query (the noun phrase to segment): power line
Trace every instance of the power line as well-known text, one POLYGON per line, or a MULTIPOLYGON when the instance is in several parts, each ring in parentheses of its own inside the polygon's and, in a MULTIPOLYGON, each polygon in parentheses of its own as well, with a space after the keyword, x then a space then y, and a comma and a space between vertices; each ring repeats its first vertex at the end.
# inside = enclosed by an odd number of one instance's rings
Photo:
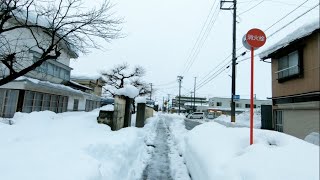
POLYGON ((212 28, 218 16, 219 12, 219 10, 217 13, 218 5, 216 5, 216 7, 213 12, 213 9, 217 1, 215 1, 211 8, 206 20, 202 27, 202 28, 197 38, 196 42, 193 47, 187 59, 187 62, 184 70, 181 74, 185 74, 191 67, 200 51, 202 47, 208 36, 208 35, 212 28), (210 21, 209 19, 210 16, 210 21))
POLYGON ((307 0, 305 1, 297 7, 288 13, 280 19, 266 29, 265 31, 267 31, 271 28, 276 24, 278 23, 288 16, 299 8, 304 4, 310 0, 307 0))
POLYGON ((261 4, 264 0, 262 0, 255 5, 248 9, 244 11, 239 13, 238 16, 239 16, 251 10, 261 4))
MULTIPOLYGON (((196 41, 192 49, 190 54, 189 55, 187 59, 187 63, 185 64, 187 64, 186 68, 188 65, 190 60, 189 60, 191 57, 192 53, 194 50, 198 42, 199 41, 203 31, 206 26, 207 23, 211 14, 213 9, 216 2, 216 0, 212 5, 210 9, 209 14, 208 14, 204 23, 202 26, 201 30, 198 36, 197 37, 196 41)), ((185 71, 184 69, 183 73, 185 71)))
MULTIPOLYGON (((201 39, 200 43, 198 45, 196 50, 193 54, 192 58, 190 62, 191 62, 188 67, 187 66, 186 72, 189 71, 192 66, 194 62, 198 56, 209 35, 213 26, 215 23, 218 17, 220 10, 219 10, 215 16, 215 17, 212 18, 212 20, 209 25, 201 39)), ((218 6, 217 7, 218 9, 218 6)))
POLYGON ((157 85, 153 85, 158 87, 159 86, 167 86, 173 84, 177 83, 175 82, 177 81, 170 81, 170 82, 162 84, 157 85))
POLYGON ((318 6, 319 6, 319 2, 318 4, 309 9, 294 19, 282 27, 280 28, 276 31, 270 35, 269 34, 269 38, 273 36, 273 35, 277 33, 286 27, 291 24, 295 21, 303 16, 309 12, 314 9, 318 6))
MULTIPOLYGON (((216 71, 209 77, 202 81, 198 86, 196 90, 197 90, 201 88, 207 84, 223 72, 226 68, 231 62, 231 60, 226 63, 226 64, 216 71)), ((318 3, 317 5, 312 7, 305 12, 300 15, 293 20, 288 23, 284 26, 280 28, 269 36, 268 38, 272 37, 273 35, 277 33, 284 28, 291 24, 298 19, 312 10, 318 6, 320 5, 318 3)), ((306 0, 306 1, 299 5, 298 7, 291 11, 280 19, 267 28, 265 31, 267 31, 276 24, 278 23, 289 15, 293 12, 295 11, 309 0, 306 0)), ((231 56, 231 54, 223 60, 219 65, 214 68, 215 69, 226 60, 231 56)), ((237 63, 243 62, 244 61, 250 59, 250 57, 237 61, 237 63)), ((247 52, 249 51, 247 50, 242 53, 243 54, 247 52)), ((243 46, 240 48, 239 47, 237 51, 242 48, 243 46)), ((255 57, 259 55, 257 54, 256 54, 255 57)), ((206 75, 211 74, 211 72, 206 75)), ((239 57, 238 55, 237 59, 239 57)))

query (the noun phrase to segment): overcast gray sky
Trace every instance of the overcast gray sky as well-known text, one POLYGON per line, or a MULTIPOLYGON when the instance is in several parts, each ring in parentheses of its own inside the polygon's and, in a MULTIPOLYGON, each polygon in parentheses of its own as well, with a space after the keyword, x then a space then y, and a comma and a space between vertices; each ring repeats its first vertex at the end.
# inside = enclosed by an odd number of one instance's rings
MULTIPOLYGON (((120 63, 127 62, 130 66, 141 65, 146 69, 145 81, 154 85, 157 90, 153 97, 160 101, 169 94, 178 95, 178 88, 177 75, 183 75, 182 90, 183 95, 190 95, 194 85, 194 77, 196 77, 198 85, 215 72, 218 65, 230 61, 232 57, 226 58, 231 54, 232 42, 232 11, 223 11, 219 9, 220 1, 207 0, 113 0, 115 16, 124 18, 123 29, 124 38, 115 40, 109 44, 101 41, 106 50, 93 50, 90 54, 81 56, 70 64, 74 69, 72 73, 96 74, 103 70, 107 70, 120 63), (210 12, 215 12, 217 18, 196 58, 188 58, 192 53, 199 34, 210 12), (193 61, 192 66, 188 67, 193 61)), ((250 28, 258 28, 264 30, 307 0, 238 0, 237 48, 242 46, 241 38, 250 28)), ((231 97, 231 68, 228 68, 196 91, 196 96, 209 97, 231 97)), ((271 69, 270 64, 261 62, 257 56, 255 63, 255 93, 260 100, 271 96, 271 69)), ((240 62, 237 66, 236 93, 243 98, 249 98, 250 79, 250 60, 240 62)), ((268 40, 264 46, 254 53, 258 53, 279 40, 299 26, 303 24, 319 18, 319 5, 318 7, 277 33, 268 40)), ((268 36, 319 2, 318 0, 310 0, 279 23, 264 33, 268 36)), ((236 52, 240 55, 245 49, 243 48, 236 52)), ((244 59, 250 56, 246 55, 238 59, 244 59)))

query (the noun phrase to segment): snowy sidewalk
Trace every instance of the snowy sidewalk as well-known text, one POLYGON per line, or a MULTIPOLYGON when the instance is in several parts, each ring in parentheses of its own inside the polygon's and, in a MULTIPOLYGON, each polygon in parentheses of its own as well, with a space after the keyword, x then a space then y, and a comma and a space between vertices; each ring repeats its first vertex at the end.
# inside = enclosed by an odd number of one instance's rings
POLYGON ((156 136, 153 140, 154 146, 152 158, 149 161, 149 163, 144 171, 142 178, 144 180, 148 179, 149 180, 190 180, 189 173, 185 164, 184 159, 180 150, 179 144, 177 144, 175 140, 176 136, 174 135, 177 133, 172 132, 172 126, 175 125, 175 116, 170 115, 166 114, 158 113, 156 120, 157 121, 156 128, 157 128, 156 132, 156 136))
POLYGON ((146 168, 143 175, 143 180, 159 180, 163 179, 168 180, 172 180, 172 178, 170 172, 170 164, 168 154, 169 154, 168 139, 169 133, 166 126, 163 121, 163 117, 162 117, 158 120, 157 129, 157 135, 154 141, 155 141, 154 145, 155 147, 154 152, 152 158, 146 168))

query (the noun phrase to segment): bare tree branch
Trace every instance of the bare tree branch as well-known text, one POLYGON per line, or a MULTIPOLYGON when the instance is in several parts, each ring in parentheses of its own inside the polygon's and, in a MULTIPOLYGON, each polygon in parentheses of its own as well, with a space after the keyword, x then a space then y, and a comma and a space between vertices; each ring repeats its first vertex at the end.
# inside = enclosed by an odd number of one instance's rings
POLYGON ((71 53, 76 57, 79 52, 87 53, 90 48, 101 48, 95 38, 103 39, 107 42, 120 37, 121 28, 118 28, 122 20, 113 18, 111 10, 112 5, 106 0, 97 8, 88 9, 83 6, 84 0, 61 0, 57 1, 47 0, 39 2, 32 0, 0 0, 0 43, 4 46, 13 46, 6 42, 16 41, 15 46, 16 52, 12 52, 11 47, 0 47, 0 55, 1 59, 0 64, 8 68, 12 73, 5 75, 0 80, 0 86, 13 80, 20 76, 22 76, 38 67, 44 62, 50 59, 57 60, 60 56, 62 51, 71 53), (31 64, 29 63, 23 63, 30 55, 29 51, 35 51, 40 53, 40 58, 31 64), (11 35, 21 31, 28 33, 31 38, 27 43, 21 38, 16 38, 11 35), (10 61, 8 54, 14 54, 16 61, 10 61), (15 69, 16 66, 19 65, 20 69, 15 69), (16 56, 19 54, 24 56, 16 56))

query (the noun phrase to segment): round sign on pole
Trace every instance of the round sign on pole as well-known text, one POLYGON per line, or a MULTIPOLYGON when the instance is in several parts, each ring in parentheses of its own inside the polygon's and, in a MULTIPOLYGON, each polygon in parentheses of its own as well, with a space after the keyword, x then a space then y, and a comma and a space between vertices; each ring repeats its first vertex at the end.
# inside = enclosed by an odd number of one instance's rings
POLYGON ((264 45, 266 41, 266 37, 265 33, 262 30, 255 28, 253 29, 252 29, 247 32, 245 41, 246 41, 248 45, 254 48, 258 48, 264 45))

